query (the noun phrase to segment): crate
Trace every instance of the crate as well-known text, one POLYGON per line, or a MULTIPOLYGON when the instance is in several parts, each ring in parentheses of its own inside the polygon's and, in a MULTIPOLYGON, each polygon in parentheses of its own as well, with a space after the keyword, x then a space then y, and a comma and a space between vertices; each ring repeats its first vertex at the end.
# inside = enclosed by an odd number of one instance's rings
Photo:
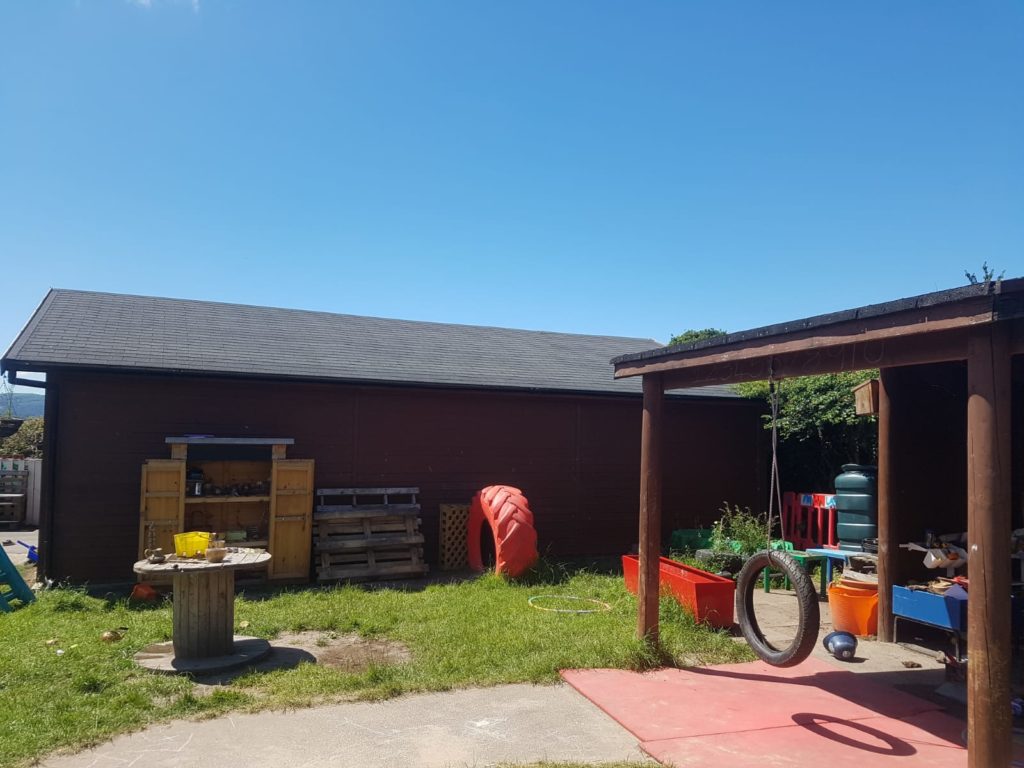
POLYGON ((175 554, 179 557, 193 557, 202 552, 203 554, 208 547, 212 537, 210 532, 193 531, 182 533, 174 534, 175 554))
POLYGON ((892 588, 892 610, 895 615, 934 626, 960 632, 967 629, 967 601, 919 590, 912 590, 895 584, 892 588))
POLYGON ((0 469, 0 494, 25 494, 27 490, 29 474, 28 470, 0 469))
POLYGON ((7 528, 17 527, 21 524, 25 516, 26 498, 25 494, 0 494, 0 524, 4 524, 7 528))
POLYGON ((424 537, 420 531, 418 488, 334 488, 317 490, 318 502, 313 517, 313 547, 319 581, 347 580, 361 581, 419 576, 428 571, 423 556, 424 537))
POLYGON ((670 549, 676 551, 693 551, 700 549, 709 548, 713 532, 709 529, 677 529, 672 531, 670 539, 670 549))

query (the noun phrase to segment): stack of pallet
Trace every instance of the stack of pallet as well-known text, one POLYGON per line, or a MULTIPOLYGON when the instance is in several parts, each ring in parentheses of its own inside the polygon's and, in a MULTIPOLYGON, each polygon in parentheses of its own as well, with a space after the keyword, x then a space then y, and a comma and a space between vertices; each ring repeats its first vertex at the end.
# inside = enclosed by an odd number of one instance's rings
POLYGON ((420 530, 420 506, 417 500, 419 489, 415 487, 399 488, 330 488, 316 490, 318 501, 314 514, 313 543, 318 581, 345 580, 362 581, 419 576, 428 571, 423 559, 423 536, 420 530))
POLYGON ((0 524, 4 524, 8 527, 17 527, 21 525, 25 517, 26 503, 26 489, 29 473, 25 470, 0 470, 0 524))

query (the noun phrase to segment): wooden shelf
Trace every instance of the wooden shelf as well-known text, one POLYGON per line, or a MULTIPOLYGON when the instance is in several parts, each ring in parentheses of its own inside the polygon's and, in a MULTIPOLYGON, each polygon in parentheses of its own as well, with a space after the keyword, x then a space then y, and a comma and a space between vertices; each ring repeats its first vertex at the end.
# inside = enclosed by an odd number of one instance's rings
POLYGON ((265 502, 270 501, 271 496, 190 496, 185 498, 185 504, 207 504, 211 503, 215 504, 236 503, 265 502))
POLYGON ((259 573, 260 579, 309 581, 314 461, 304 459, 287 459, 285 449, 294 440, 282 438, 206 438, 197 436, 167 440, 171 447, 171 459, 148 459, 142 467, 139 546, 139 559, 150 546, 174 551, 173 534, 191 529, 225 532, 251 529, 259 524, 257 538, 243 541, 226 541, 227 546, 251 553, 265 550, 273 556, 268 569, 259 573), (186 495, 186 491, 195 488, 195 480, 187 481, 187 472, 201 469, 204 482, 219 488, 250 488, 255 495, 186 495), (217 444, 237 447, 268 445, 267 455, 253 451, 225 451, 223 457, 208 448, 217 444), (272 507, 277 514, 268 515, 272 507))

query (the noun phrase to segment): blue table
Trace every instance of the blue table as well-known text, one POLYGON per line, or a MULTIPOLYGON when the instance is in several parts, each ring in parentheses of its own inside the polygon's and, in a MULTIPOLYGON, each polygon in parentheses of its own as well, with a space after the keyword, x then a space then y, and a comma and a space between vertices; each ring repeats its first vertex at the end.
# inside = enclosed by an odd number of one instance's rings
POLYGON ((851 557, 856 556, 863 556, 870 553, 848 551, 820 548, 810 548, 806 550, 806 553, 820 556, 825 558, 825 568, 823 569, 823 593, 827 587, 824 586, 832 581, 834 561, 838 561, 844 565, 848 565, 851 557))

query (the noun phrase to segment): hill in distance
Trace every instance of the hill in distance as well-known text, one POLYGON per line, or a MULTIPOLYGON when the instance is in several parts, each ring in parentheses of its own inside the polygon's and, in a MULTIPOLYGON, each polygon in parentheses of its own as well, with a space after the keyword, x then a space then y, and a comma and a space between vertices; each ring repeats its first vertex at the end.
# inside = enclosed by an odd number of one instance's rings
POLYGON ((15 417, 22 418, 40 417, 44 415, 44 394, 16 392, 7 396, 0 396, 0 412, 6 412, 9 404, 15 417))

